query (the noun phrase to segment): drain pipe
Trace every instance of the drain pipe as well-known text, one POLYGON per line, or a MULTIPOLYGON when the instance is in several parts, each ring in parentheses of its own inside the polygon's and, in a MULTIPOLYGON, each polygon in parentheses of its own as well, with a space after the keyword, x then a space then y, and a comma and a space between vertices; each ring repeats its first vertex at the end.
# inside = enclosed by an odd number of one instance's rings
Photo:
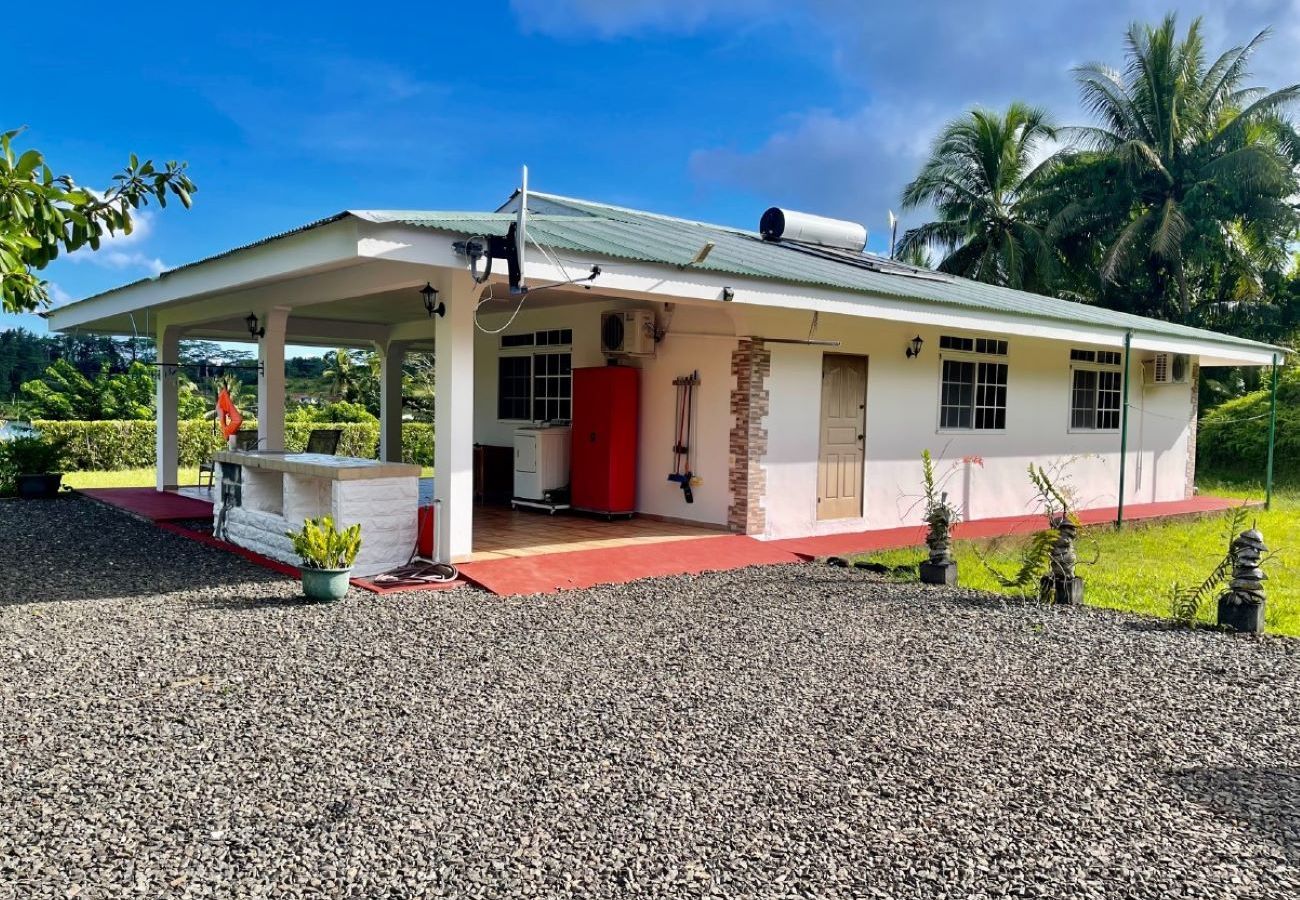
POLYGON ((1124 360, 1121 409, 1119 490, 1116 525, 1116 529, 1123 528, 1128 432, 1128 413, 1129 409, 1132 330, 1125 332, 1124 343, 1124 360))
POLYGON ((1266 487, 1265 510, 1271 509, 1271 504, 1273 491, 1274 461, 1277 409, 1279 369, 1279 355, 1274 353, 1272 359, 1272 369, 1269 430, 1266 475, 1266 487))

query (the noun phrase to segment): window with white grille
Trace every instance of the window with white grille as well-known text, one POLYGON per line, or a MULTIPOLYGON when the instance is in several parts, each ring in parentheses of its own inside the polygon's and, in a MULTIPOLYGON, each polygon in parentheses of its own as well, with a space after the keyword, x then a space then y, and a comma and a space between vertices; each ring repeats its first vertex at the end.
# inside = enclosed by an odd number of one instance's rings
POLYGON ((1070 429, 1075 430, 1113 431, 1119 429, 1122 408, 1123 376, 1120 367, 1122 358, 1119 352, 1073 349, 1070 354, 1073 363, 1070 402, 1070 429))
POLYGON ((998 339, 940 336, 941 359, 940 430, 1004 430, 1006 426, 1008 363, 992 360, 988 357, 1006 357, 1008 350, 1007 341, 998 339))

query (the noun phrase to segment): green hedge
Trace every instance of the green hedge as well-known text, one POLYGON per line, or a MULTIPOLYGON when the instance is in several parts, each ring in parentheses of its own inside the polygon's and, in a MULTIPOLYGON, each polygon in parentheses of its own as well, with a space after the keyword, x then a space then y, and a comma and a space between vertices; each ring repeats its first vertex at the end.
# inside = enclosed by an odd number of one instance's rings
MULTIPOLYGON (((155 461, 155 427, 152 421, 54 421, 43 420, 32 423, 46 435, 68 437, 67 471, 107 471, 132 468, 152 468, 155 461)), ((285 448, 291 451, 302 451, 312 428, 330 427, 342 429, 338 454, 371 458, 377 457, 378 423, 286 423, 285 448)), ((224 443, 214 431, 212 423, 204 420, 186 420, 179 423, 178 461, 182 467, 192 467, 210 458, 224 443)), ((426 423, 404 423, 402 438, 404 461, 426 466, 433 465, 433 426, 426 423)))
MULTIPOLYGON (((1225 402, 1201 416, 1197 442, 1197 471, 1203 474, 1246 475, 1262 480, 1266 469, 1269 423, 1270 395, 1265 389, 1225 402)), ((1300 475, 1300 384, 1293 380, 1284 380, 1279 383, 1275 453, 1275 468, 1278 475, 1288 477, 1300 475)))

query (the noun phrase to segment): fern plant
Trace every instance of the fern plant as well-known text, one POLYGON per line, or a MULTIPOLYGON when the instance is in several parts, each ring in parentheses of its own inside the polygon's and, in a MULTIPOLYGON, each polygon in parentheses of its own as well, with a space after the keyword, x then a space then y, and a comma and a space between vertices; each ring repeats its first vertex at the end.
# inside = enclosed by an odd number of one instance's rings
POLYGON ((332 570, 351 569, 361 546, 360 525, 355 524, 341 531, 337 529, 331 517, 324 516, 314 519, 305 519, 302 529, 285 533, 293 542, 294 550, 301 560, 303 568, 332 570))
POLYGON ((1244 504, 1233 509, 1225 519, 1224 538, 1227 548, 1224 556, 1206 578, 1200 584, 1184 587, 1175 581, 1171 590, 1171 617, 1178 621, 1189 624, 1199 618, 1203 605, 1208 598, 1217 594, 1218 590, 1231 575, 1234 563, 1233 542, 1237 535, 1244 530, 1248 512, 1244 504))
POLYGON ((983 554, 977 554, 984 567, 1003 588, 1027 592, 1032 588, 1036 590, 1052 564, 1052 552, 1059 538, 1062 524, 1069 522, 1077 526, 1081 523, 1074 512, 1071 492, 1043 467, 1030 463, 1028 467, 1029 478, 1037 493, 1037 502, 1047 517, 1047 527, 1034 533, 1021 554, 1019 565, 1013 574, 1007 574, 994 567, 983 554))

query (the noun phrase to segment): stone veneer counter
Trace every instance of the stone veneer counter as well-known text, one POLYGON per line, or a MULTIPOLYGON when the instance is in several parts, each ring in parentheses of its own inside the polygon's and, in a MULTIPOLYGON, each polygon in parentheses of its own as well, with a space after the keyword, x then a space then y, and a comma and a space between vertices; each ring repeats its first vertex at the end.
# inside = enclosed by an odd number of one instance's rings
POLYGON ((420 466, 333 455, 258 451, 224 451, 216 454, 217 488, 214 492, 214 532, 218 537, 271 558, 295 565, 299 563, 286 532, 300 528, 304 519, 330 515, 339 529, 360 523, 362 544, 354 570, 357 576, 373 575, 408 563, 416 545, 420 466))

